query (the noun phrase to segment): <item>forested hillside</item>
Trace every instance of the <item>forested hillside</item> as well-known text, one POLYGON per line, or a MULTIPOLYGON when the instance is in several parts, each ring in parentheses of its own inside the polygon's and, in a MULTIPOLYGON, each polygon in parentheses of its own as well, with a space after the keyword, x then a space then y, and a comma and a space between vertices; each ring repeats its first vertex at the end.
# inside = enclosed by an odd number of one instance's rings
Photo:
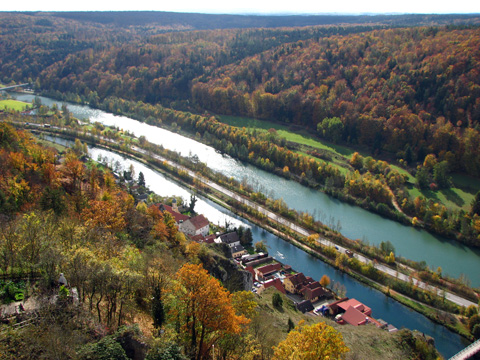
POLYGON ((27 14, 0 14, 0 29, 4 46, 0 47, 0 80, 5 84, 31 82, 35 89, 56 98, 87 104, 118 114, 127 114, 147 123, 186 130, 222 151, 267 170, 323 190, 335 196, 390 217, 426 227, 432 231, 478 246, 479 216, 460 198, 461 208, 449 209, 437 200, 435 191, 450 188, 449 173, 457 172, 480 177, 480 76, 480 29, 471 25, 389 28, 382 25, 239 29, 167 32, 161 23, 149 22, 142 26, 126 21, 124 16, 109 14, 104 24, 99 21, 97 14, 87 23, 83 14, 61 16, 43 13, 27 14), (383 162, 355 154, 340 167, 315 150, 303 153, 273 131, 265 134, 220 123, 211 113, 263 119, 317 136, 333 143, 340 143, 400 165, 409 171, 401 173, 383 162), (124 19, 118 23, 107 19, 124 19))
POLYGON ((480 165, 478 121, 480 114, 479 28, 416 28, 375 30, 371 27, 321 27, 180 32, 151 35, 153 28, 115 28, 49 16, 1 16, 3 46, 0 52, 0 74, 4 83, 32 81, 41 90, 76 93, 80 100, 93 104, 110 96, 197 111, 209 110, 221 114, 241 115, 305 126, 314 131, 324 119, 338 117, 341 121, 337 135, 332 140, 367 146, 375 152, 387 151, 404 158, 407 147, 415 156, 407 161, 422 161, 426 154, 433 153, 441 160, 447 160, 451 170, 463 171, 475 176, 480 175, 480 165))

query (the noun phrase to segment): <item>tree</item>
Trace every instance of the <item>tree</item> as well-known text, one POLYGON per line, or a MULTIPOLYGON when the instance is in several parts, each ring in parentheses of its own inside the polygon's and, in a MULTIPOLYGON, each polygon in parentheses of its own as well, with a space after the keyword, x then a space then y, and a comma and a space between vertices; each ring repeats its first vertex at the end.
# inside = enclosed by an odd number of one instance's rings
POLYGON ((329 140, 337 144, 341 139, 343 132, 344 126, 341 120, 337 116, 332 118, 325 118, 322 122, 317 124, 317 130, 320 135, 329 140))
POLYGON ((288 318, 287 327, 288 327, 287 332, 289 332, 294 329, 295 326, 292 320, 290 319, 292 318, 288 318))
POLYGON ((252 232, 250 228, 246 228, 242 233, 241 238, 240 236, 240 241, 242 245, 242 246, 247 247, 251 246, 253 241, 253 237, 252 232))
POLYGON ((275 308, 282 309, 283 304, 283 300, 281 296, 278 292, 275 292, 272 297, 272 304, 275 308))
POLYGON ((145 187, 146 183, 145 182, 145 178, 143 172, 140 171, 138 177, 138 181, 137 181, 139 186, 141 186, 145 187))
POLYGON ((450 186, 450 180, 448 176, 448 162, 446 161, 442 161, 434 165, 433 170, 433 178, 436 184, 441 188, 449 188, 450 186))
POLYGON ((475 197, 472 201, 471 206, 471 212, 470 210, 471 215, 478 214, 476 215, 480 215, 480 191, 476 193, 475 197))
POLYGON ((179 346, 175 343, 170 343, 165 347, 154 347, 146 354, 145 360, 187 360, 187 358, 182 354, 179 346))
POLYGON ((236 314, 230 293, 220 285, 219 281, 211 276, 201 265, 185 264, 177 273, 177 280, 172 290, 176 302, 169 313, 175 321, 179 321, 179 330, 190 358, 199 360, 208 358, 208 352, 212 345, 228 334, 240 334, 242 327, 250 321, 244 316, 236 314))
POLYGON ((386 242, 382 241, 380 244, 380 250, 385 254, 390 254, 392 251, 394 254, 395 250, 394 245, 389 241, 387 240, 386 242))
POLYGON ((323 287, 327 287, 330 283, 331 282, 329 277, 327 275, 323 275, 321 279, 320 280, 320 285, 323 287))
POLYGON ((475 324, 471 332, 475 339, 480 339, 480 324, 475 324))
POLYGON ((267 248, 266 244, 262 241, 258 241, 260 242, 255 243, 255 250, 257 253, 262 252, 266 253, 267 252, 267 248))
POLYGON ((189 207, 189 211, 192 213, 194 213, 195 203, 196 205, 197 199, 196 197, 195 194, 191 194, 190 198, 189 207))
POLYGON ((162 290, 160 286, 156 286, 153 290, 152 309, 153 326, 157 329, 162 327, 162 326, 165 321, 166 316, 162 297, 162 290))
POLYGON ((120 344, 115 340, 113 336, 106 336, 98 342, 92 344, 88 344, 82 348, 79 352, 79 358, 82 360, 129 360, 124 350, 120 344))
POLYGON ((471 316, 468 321, 468 327, 470 331, 473 331, 473 328, 478 324, 480 324, 480 316, 479 314, 475 314, 471 316))
POLYGON ((427 189, 430 182, 430 177, 429 172, 427 168, 422 166, 419 166, 415 175, 416 184, 419 189, 427 189))
POLYGON ((469 318, 478 313, 477 307, 475 305, 471 305, 467 307, 465 311, 465 316, 469 318))
POLYGON ((286 359, 293 360, 307 360, 330 359, 344 359, 344 354, 348 352, 349 348, 344 343, 342 335, 332 327, 327 325, 323 322, 308 326, 304 326, 302 321, 295 329, 289 332, 286 339, 278 344, 274 349, 274 359, 282 360, 286 359))

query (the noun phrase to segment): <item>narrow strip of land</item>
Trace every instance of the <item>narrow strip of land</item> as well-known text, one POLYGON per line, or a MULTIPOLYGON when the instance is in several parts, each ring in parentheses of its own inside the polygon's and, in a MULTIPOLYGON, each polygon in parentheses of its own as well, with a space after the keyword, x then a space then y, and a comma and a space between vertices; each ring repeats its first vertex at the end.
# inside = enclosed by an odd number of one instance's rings
MULTIPOLYGON (((310 236, 312 232, 288 220, 250 200, 214 182, 204 178, 192 171, 178 164, 158 155, 152 154, 138 147, 132 146, 132 150, 152 157, 157 160, 167 163, 172 166, 187 172, 191 177, 196 179, 208 186, 241 203, 253 208, 270 219, 283 225, 303 236, 310 236)), ((458 305, 466 307, 477 304, 469 300, 439 288, 429 285, 422 281, 417 279, 412 280, 409 276, 382 264, 376 264, 376 269, 390 276, 405 282, 413 281, 416 286, 425 290, 438 294, 444 295, 446 299, 458 305)), ((318 241, 326 246, 335 246, 340 251, 345 253, 347 249, 336 244, 325 238, 319 238, 318 241)), ((360 254, 353 255, 363 263, 367 264, 373 261, 360 254)))
MULTIPOLYGON (((191 170, 168 159, 133 145, 129 148, 134 152, 149 156, 154 159, 165 163, 180 170, 185 171, 188 175, 209 187, 239 202, 256 210, 271 220, 283 225, 303 236, 309 236, 313 232, 298 225, 284 218, 254 202, 218 184, 199 175, 191 170)), ((443 296, 448 300, 460 306, 467 307, 471 305, 477 306, 477 304, 469 300, 434 286, 429 285, 422 281, 417 279, 413 279, 409 276, 382 264, 376 264, 370 259, 357 253, 353 255, 361 262, 366 264, 373 263, 376 269, 392 277, 405 282, 411 282, 418 287, 436 294, 443 296)), ((319 238, 317 241, 326 246, 332 246, 345 254, 347 248, 338 245, 325 238, 319 238)), ((115 143, 114 140, 103 137, 98 137, 105 142, 115 143)), ((61 128, 53 127, 48 130, 61 130, 61 128)), ((301 244, 313 251, 308 245, 301 244)))

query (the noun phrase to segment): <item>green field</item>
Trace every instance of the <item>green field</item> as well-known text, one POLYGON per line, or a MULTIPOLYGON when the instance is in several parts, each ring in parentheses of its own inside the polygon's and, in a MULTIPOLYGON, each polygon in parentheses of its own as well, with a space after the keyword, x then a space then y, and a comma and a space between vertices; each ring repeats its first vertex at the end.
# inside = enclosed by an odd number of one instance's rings
POLYGON ((0 110, 3 110, 12 109, 16 111, 24 111, 26 108, 31 106, 31 104, 15 100, 0 100, 0 110))
POLYGON ((255 128, 258 130, 264 130, 275 129, 280 137, 284 138, 288 141, 307 146, 320 150, 324 150, 330 152, 334 155, 340 156, 346 158, 350 158, 355 151, 356 150, 343 146, 329 143, 325 141, 321 141, 312 136, 304 130, 298 132, 291 131, 289 127, 271 122, 269 121, 243 117, 221 115, 219 116, 220 121, 229 125, 237 127, 255 128))
MULTIPOLYGON (((314 149, 321 153, 331 157, 331 161, 323 160, 339 169, 344 176, 348 173, 347 164, 352 155, 356 151, 355 149, 330 143, 326 141, 322 141, 303 130, 297 131, 287 126, 268 121, 244 117, 230 116, 222 116, 218 116, 220 121, 229 125, 237 127, 254 128, 261 131, 267 131, 270 129, 275 129, 278 135, 290 142, 298 144, 298 149, 294 152, 310 157, 314 157, 308 154, 308 151, 314 149)), ((394 164, 390 164, 391 168, 407 176, 407 188, 412 200, 418 196, 422 196, 435 202, 443 204, 450 210, 458 210, 462 209, 466 211, 470 210, 472 200, 477 192, 480 191, 480 180, 463 175, 457 174, 452 174, 453 187, 449 189, 439 190, 440 191, 420 190, 415 187, 415 177, 411 175, 408 171, 394 164)), ((371 155, 359 152, 363 157, 371 155)))

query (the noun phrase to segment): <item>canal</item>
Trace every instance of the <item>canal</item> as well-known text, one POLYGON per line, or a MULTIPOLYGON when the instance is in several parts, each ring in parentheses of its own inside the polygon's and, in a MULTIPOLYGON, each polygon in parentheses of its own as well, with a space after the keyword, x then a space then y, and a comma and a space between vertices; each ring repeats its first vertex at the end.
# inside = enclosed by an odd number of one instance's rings
MULTIPOLYGON (((254 242, 262 240, 267 244, 270 255, 282 263, 289 264, 296 270, 318 280, 325 274, 331 279, 331 287, 336 282, 344 285, 346 289, 346 296, 357 299, 372 308, 373 317, 382 319, 394 325, 399 329, 403 327, 421 332, 433 337, 438 350, 447 358, 464 348, 469 342, 446 328, 433 322, 427 318, 392 299, 337 270, 280 238, 250 222, 236 215, 208 199, 198 196, 196 211, 203 214, 213 223, 223 225, 227 222, 235 226, 241 225, 251 228, 254 242)), ((110 151, 89 146, 89 153, 92 159, 101 159, 109 164, 121 163, 122 169, 128 170, 132 164, 136 173, 143 172, 145 179, 146 185, 157 194, 163 196, 181 196, 188 201, 191 192, 179 184, 139 162, 110 151)), ((62 139, 47 137, 47 139, 66 144, 70 143, 62 139)))
MULTIPOLYGON (((267 172, 217 152, 213 148, 175 133, 122 116, 118 116, 82 105, 68 104, 69 109, 76 118, 88 119, 127 130, 139 137, 143 135, 151 142, 180 153, 184 156, 195 155, 212 169, 240 181, 246 181, 255 188, 274 198, 282 198, 291 209, 312 214, 315 218, 330 226, 337 227, 344 236, 353 239, 361 239, 371 244, 378 245, 383 241, 389 241, 395 246, 395 255, 418 261, 425 261, 433 270, 440 266, 444 273, 457 278, 463 274, 471 281, 471 286, 480 287, 480 250, 468 247, 452 240, 433 235, 423 230, 404 225, 357 207, 342 202, 325 194, 302 185, 267 172)), ((40 97, 43 104, 50 106, 56 102, 60 107, 61 103, 49 98, 40 97)), ((35 98, 31 95, 18 94, 17 99, 30 102, 35 98)))

